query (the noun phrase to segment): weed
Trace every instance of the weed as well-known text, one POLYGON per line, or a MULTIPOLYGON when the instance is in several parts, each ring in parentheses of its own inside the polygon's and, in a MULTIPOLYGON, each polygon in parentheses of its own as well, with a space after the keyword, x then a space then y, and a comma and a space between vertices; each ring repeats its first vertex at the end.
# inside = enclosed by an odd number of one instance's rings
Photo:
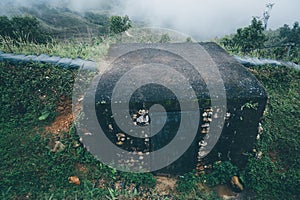
POLYGON ((235 166, 229 161, 226 161, 222 162, 218 162, 214 163, 212 167, 212 171, 209 173, 202 175, 202 180, 205 180, 206 184, 210 185, 208 186, 213 186, 227 183, 231 178, 233 176, 238 175, 238 168, 235 166))
POLYGON ((300 171, 298 166, 300 165, 300 149, 298 148, 300 144, 300 133, 299 135, 300 121, 299 103, 300 96, 299 92, 300 82, 300 72, 296 70, 284 67, 262 66, 261 67, 252 69, 257 77, 266 88, 269 94, 269 101, 267 107, 267 112, 265 117, 262 122, 264 127, 264 131, 257 145, 258 149, 263 152, 262 158, 258 159, 253 156, 249 157, 249 163, 244 172, 243 178, 247 188, 253 189, 261 199, 296 199, 300 192, 299 186, 300 180, 300 171))

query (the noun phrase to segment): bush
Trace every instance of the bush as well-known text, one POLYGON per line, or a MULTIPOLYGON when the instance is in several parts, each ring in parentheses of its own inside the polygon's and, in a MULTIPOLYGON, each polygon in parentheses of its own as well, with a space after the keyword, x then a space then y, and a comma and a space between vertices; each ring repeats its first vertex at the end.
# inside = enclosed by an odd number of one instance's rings
POLYGON ((203 175, 202 179, 206 180, 206 182, 209 186, 213 186, 221 184, 225 184, 225 183, 229 182, 232 176, 238 175, 238 168, 235 166, 229 161, 223 161, 225 162, 214 163, 212 167, 212 172, 207 174, 203 175))
POLYGON ((109 29, 111 34, 119 34, 127 30, 132 27, 131 21, 128 16, 120 17, 122 16, 111 16, 109 19, 109 29))
POLYGON ((299 101, 300 97, 299 91, 300 83, 300 71, 285 67, 263 66, 252 68, 253 72, 266 88, 269 95, 269 101, 267 107, 266 114, 262 122, 264 130, 257 145, 257 149, 263 153, 261 160, 253 156, 249 158, 249 163, 243 174, 243 178, 247 187, 255 191, 260 199, 297 199, 300 193, 300 172, 299 168, 300 162, 300 136, 299 132, 300 124, 300 105, 299 101))
POLYGON ((10 19, 6 16, 0 16, 0 35, 1 41, 2 41, 6 42, 8 46, 8 38, 13 40, 15 44, 26 42, 31 42, 39 44, 45 43, 50 40, 50 34, 46 32, 46 30, 42 28, 37 18, 29 16, 15 16, 10 19))
POLYGON ((179 177, 176 183, 176 190, 179 192, 184 193, 188 193, 194 190, 197 190, 197 183, 201 182, 200 181, 199 177, 195 175, 195 171, 193 171, 191 172, 185 173, 184 175, 179 177))
POLYGON ((1 117, 0 122, 6 122, 15 120, 22 123, 26 122, 28 124, 36 122, 41 115, 46 112, 50 112, 49 119, 54 118, 57 105, 61 100, 61 97, 63 97, 71 99, 73 85, 74 81, 75 71, 73 71, 45 64, 31 64, 15 66, 7 63, 2 62, 0 65, 0 86, 1 96, 0 103, 1 107, 0 114, 1 117))

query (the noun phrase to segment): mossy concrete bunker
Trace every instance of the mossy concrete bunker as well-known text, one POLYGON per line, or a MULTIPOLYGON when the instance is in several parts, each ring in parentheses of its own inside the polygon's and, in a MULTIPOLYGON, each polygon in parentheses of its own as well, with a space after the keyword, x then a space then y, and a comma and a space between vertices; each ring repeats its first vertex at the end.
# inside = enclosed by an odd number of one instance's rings
POLYGON ((96 114, 101 127, 110 141, 120 148, 135 155, 139 155, 138 160, 130 159, 119 163, 133 165, 138 164, 142 166, 147 155, 152 156, 152 161, 166 160, 170 157, 177 157, 173 160, 170 158, 169 164, 151 171, 172 174, 180 174, 195 169, 197 165, 208 165, 218 161, 230 160, 234 164, 242 168, 247 163, 247 155, 252 152, 255 146, 260 121, 263 115, 267 100, 267 94, 265 90, 255 77, 244 67, 215 43, 180 43, 176 44, 117 44, 110 47, 108 58, 111 62, 110 67, 102 74, 97 86, 95 97, 96 114), (151 131, 145 135, 144 129, 140 129, 144 136, 140 137, 130 129, 126 129, 125 125, 146 128, 151 131), (172 146, 175 139, 178 148, 170 148, 164 156, 152 153, 172 146), (186 148, 181 148, 181 144, 187 145, 186 148), (124 121, 120 122, 120 118, 125 117, 124 121), (179 132, 183 132, 178 136, 179 132))

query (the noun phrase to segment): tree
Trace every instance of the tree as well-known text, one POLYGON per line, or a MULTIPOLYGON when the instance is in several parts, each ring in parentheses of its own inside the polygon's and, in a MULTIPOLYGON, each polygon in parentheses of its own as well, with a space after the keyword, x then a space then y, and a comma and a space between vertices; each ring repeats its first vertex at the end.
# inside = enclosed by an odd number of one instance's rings
POLYGON ((0 33, 1 37, 4 37, 2 38, 10 36, 11 32, 12 34, 13 28, 12 24, 11 22, 7 16, 0 16, 0 33))
POLYGON ((236 34, 234 35, 233 39, 233 43, 234 43, 240 48, 241 52, 245 53, 249 53, 250 51, 264 47, 264 42, 266 41, 266 37, 264 33, 263 34, 264 29, 263 25, 261 21, 256 19, 257 18, 253 18, 251 24, 247 27, 238 29, 236 34))
POLYGON ((12 26, 13 24, 14 31, 13 38, 21 42, 31 42, 42 43, 44 42, 42 37, 43 33, 42 33, 39 21, 38 22, 37 18, 28 16, 23 17, 21 16, 16 16, 11 19, 12 26))
POLYGON ((1 40, 0 41, 4 41, 4 45, 5 43, 10 52, 12 52, 12 50, 10 46, 9 45, 8 39, 11 35, 11 34, 13 31, 13 27, 8 17, 6 16, 0 16, 0 36, 1 40))
MULTIPOLYGON (((282 45, 287 47, 283 50, 286 50, 287 52, 286 58, 289 59, 290 55, 293 58, 297 58, 292 60, 295 62, 299 62, 299 55, 299 51, 294 47, 299 47, 300 43, 300 30, 299 23, 297 22, 295 22, 293 26, 293 28, 291 28, 286 24, 282 27, 279 30, 279 37, 282 41, 282 45)), ((280 55, 282 56, 282 52, 280 55)))
POLYGON ((165 35, 164 33, 161 37, 159 42, 162 43, 167 43, 171 41, 171 39, 167 33, 165 35))
POLYGON ((10 19, 9 18, 5 16, 1 16, 0 19, 0 35, 2 40, 8 44, 7 42, 9 38, 13 40, 16 45, 18 41, 19 42, 28 42, 41 43, 45 43, 50 39, 50 35, 47 33, 45 31, 41 26, 39 21, 34 17, 28 16, 22 17, 24 16, 15 16, 10 19))
POLYGON ((299 23, 297 22, 295 22, 292 29, 286 24, 278 30, 280 31, 279 36, 283 41, 286 45, 288 43, 292 43, 296 46, 299 46, 300 44, 300 30, 299 23))
POLYGON ((111 16, 109 19, 109 29, 111 34, 118 34, 123 32, 127 30, 132 27, 131 22, 131 21, 127 15, 123 17, 119 16, 111 16))
POLYGON ((235 49, 236 51, 240 51, 245 54, 251 52, 252 50, 259 49, 264 47, 264 42, 266 41, 266 37, 264 33, 264 29, 263 25, 261 21, 256 19, 257 18, 253 18, 250 25, 248 27, 242 28, 237 29, 237 33, 230 39, 226 38, 222 40, 222 44, 228 49, 235 49))

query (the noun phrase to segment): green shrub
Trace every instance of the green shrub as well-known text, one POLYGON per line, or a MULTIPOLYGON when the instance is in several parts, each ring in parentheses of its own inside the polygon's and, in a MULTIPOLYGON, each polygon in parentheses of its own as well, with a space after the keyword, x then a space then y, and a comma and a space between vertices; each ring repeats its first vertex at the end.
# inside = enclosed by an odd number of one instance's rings
POLYGON ((0 88, 1 94, 0 105, 2 105, 0 112, 1 117, 0 122, 7 122, 15 119, 18 121, 27 122, 37 122, 39 117, 40 117, 49 111, 49 120, 53 119, 56 113, 55 113, 57 105, 61 100, 62 95, 63 97, 71 99, 73 85, 76 72, 71 70, 63 69, 61 67, 57 67, 45 64, 39 64, 13 65, 1 62, 0 65, 0 88))
POLYGON ((0 35, 2 40, 6 40, 6 38, 12 38, 16 43, 21 42, 22 42, 45 43, 50 40, 50 34, 47 34, 40 24, 40 23, 37 18, 30 16, 15 16, 10 19, 6 16, 0 16, 0 35))
POLYGON ((253 72, 266 88, 269 95, 269 101, 267 107, 266 114, 262 122, 264 130, 257 145, 258 150, 262 151, 263 155, 261 159, 256 158, 252 155, 249 159, 249 163, 242 176, 245 183, 246 187, 255 191, 260 199, 297 199, 300 193, 299 184, 300 186, 300 171, 299 167, 300 163, 300 131, 300 95, 299 91, 300 85, 300 71, 285 67, 262 66, 260 67, 252 68, 253 72))
POLYGON ((226 161, 222 162, 214 163, 212 167, 212 171, 211 172, 204 175, 203 175, 202 179, 204 179, 209 186, 213 186, 221 184, 225 184, 225 183, 229 182, 232 176, 238 175, 238 168, 235 166, 229 161, 226 161))
POLYGON ((179 192, 187 193, 193 191, 193 190, 197 190, 197 183, 200 183, 200 181, 199 177, 194 174, 196 174, 195 171, 193 171, 191 172, 186 173, 182 176, 179 176, 179 177, 176 183, 176 190, 179 192))
POLYGON ((134 184, 138 188, 141 186, 145 188, 151 188, 155 186, 156 182, 155 178, 154 178, 153 174, 149 173, 135 173, 125 172, 121 172, 120 175, 120 180, 124 182, 125 186, 130 184, 134 184))

